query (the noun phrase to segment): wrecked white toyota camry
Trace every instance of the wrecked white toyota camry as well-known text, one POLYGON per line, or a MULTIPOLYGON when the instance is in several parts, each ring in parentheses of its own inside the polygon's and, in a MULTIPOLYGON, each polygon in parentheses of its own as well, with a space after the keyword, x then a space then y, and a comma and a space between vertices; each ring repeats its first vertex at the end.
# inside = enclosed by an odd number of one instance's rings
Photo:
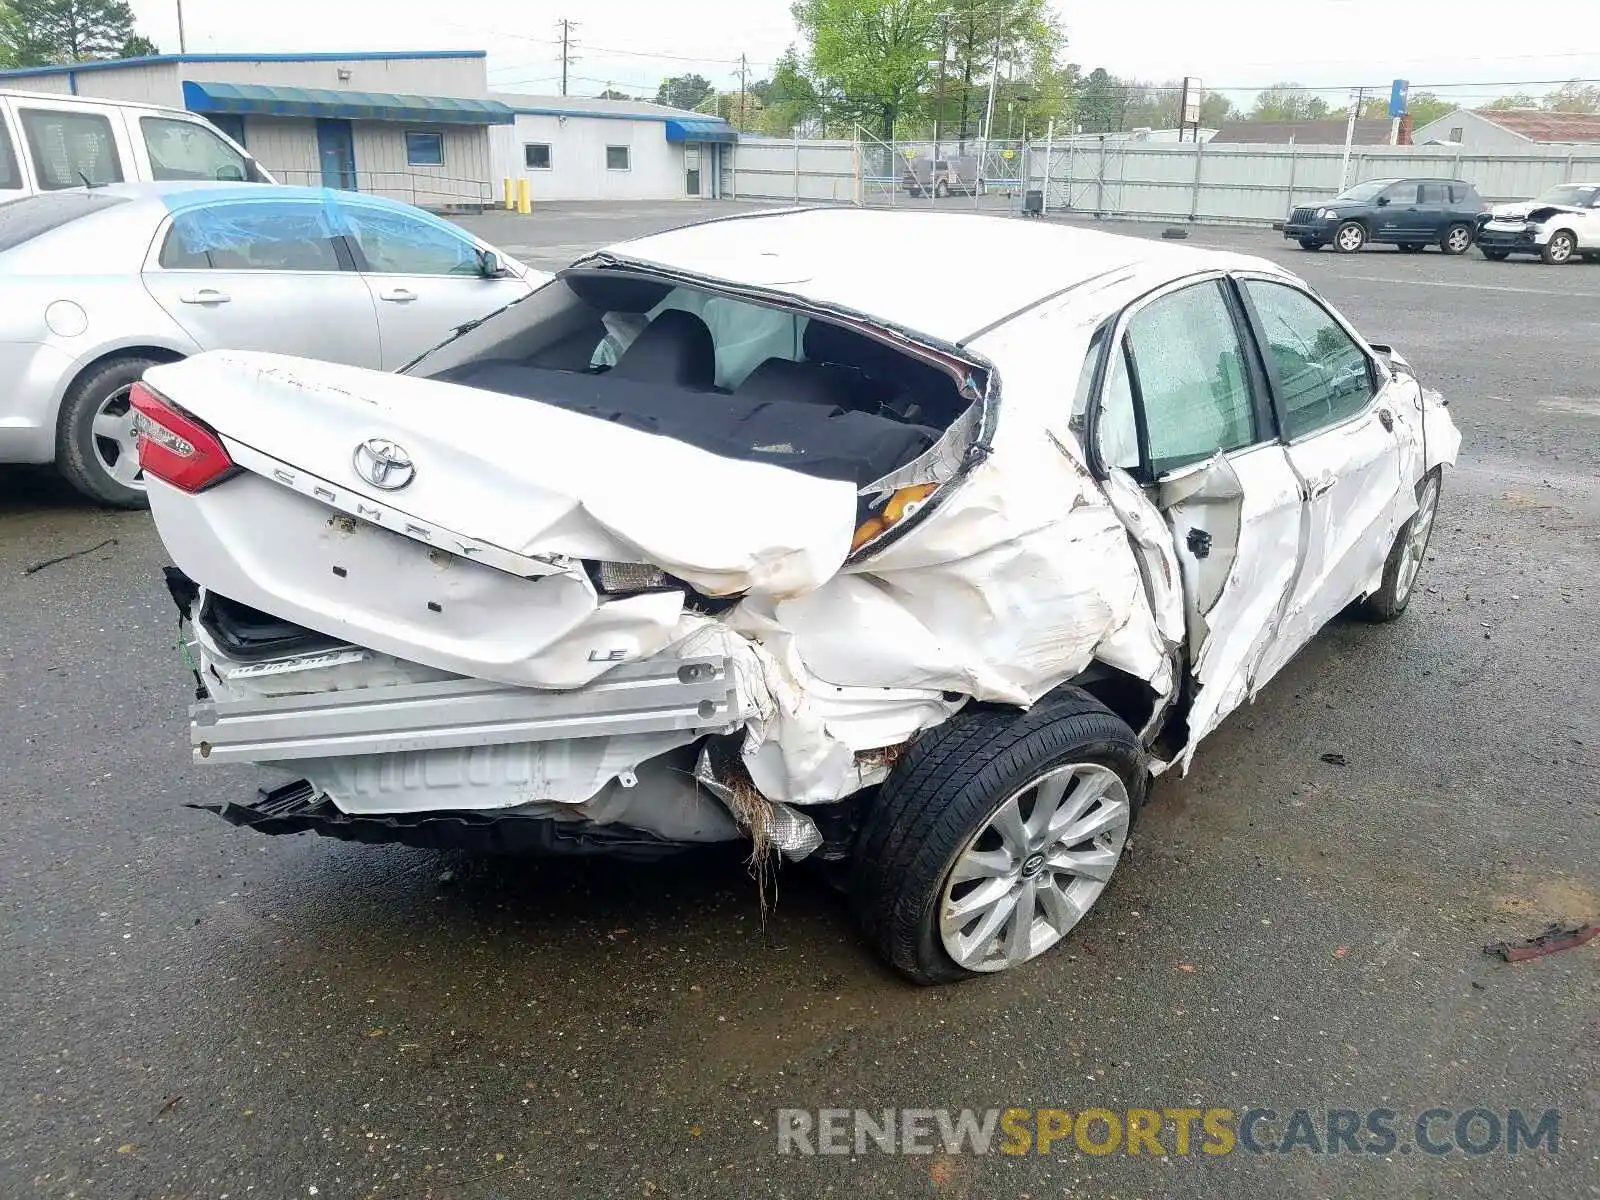
POLYGON ((743 215, 662 233, 595 254, 395 375, 265 354, 215 352, 151 370, 134 395, 144 471, 198 679, 191 734, 196 761, 265 763, 304 778, 221 813, 267 834, 308 830, 356 841, 652 857, 719 840, 792 857, 844 860, 865 935, 891 964, 921 983, 1010 968, 1050 949, 1086 914, 1114 872, 1151 775, 1177 762, 1348 605, 1383 621, 1406 609, 1459 437, 1445 408, 1394 351, 1370 345, 1296 277, 1263 260, 1037 223, 963 215, 824 210, 743 215))

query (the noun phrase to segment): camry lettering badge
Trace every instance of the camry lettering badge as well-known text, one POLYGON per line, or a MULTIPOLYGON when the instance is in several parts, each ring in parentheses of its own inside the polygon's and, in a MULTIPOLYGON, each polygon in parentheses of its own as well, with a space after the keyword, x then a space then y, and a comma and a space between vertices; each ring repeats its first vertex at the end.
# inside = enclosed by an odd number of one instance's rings
POLYGON ((395 442, 380 438, 371 438, 360 444, 353 454, 353 468, 359 476, 374 487, 385 490, 398 490, 408 485, 414 479, 415 469, 407 451, 395 442))

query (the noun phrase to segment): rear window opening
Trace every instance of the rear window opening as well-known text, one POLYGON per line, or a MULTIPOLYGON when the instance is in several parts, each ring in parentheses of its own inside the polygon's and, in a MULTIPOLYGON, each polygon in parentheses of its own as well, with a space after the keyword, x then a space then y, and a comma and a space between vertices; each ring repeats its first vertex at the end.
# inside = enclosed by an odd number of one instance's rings
POLYGON ((974 364, 906 351, 848 323, 617 269, 573 269, 526 301, 511 307, 413 364, 408 373, 542 402, 683 442, 727 458, 768 463, 867 489, 894 474, 896 486, 940 481, 934 463, 959 462, 959 454, 932 453, 982 393, 983 375, 974 364), (903 467, 929 459, 929 478, 904 479, 903 467))

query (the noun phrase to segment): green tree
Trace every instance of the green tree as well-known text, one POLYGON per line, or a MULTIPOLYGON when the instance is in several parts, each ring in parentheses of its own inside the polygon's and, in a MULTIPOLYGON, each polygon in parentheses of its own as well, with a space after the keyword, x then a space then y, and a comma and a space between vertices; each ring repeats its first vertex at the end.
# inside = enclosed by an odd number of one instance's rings
POLYGON ((795 49, 791 45, 777 62, 772 78, 753 90, 763 105, 758 121, 763 132, 781 136, 793 134, 797 127, 822 115, 821 100, 815 87, 804 71, 795 49))
POLYGON ((1408 106, 1414 128, 1419 128, 1447 116, 1460 106, 1454 102, 1429 92, 1418 92, 1410 94, 1408 106))
MULTIPOLYGON (((988 80, 1004 64, 1023 63, 1030 68, 1037 68, 1041 57, 1052 66, 1067 40, 1058 20, 1044 0, 946 0, 941 29, 947 33, 948 78, 945 92, 944 121, 954 126, 958 140, 972 135, 986 108, 988 80)), ((1030 69, 1029 75, 1037 75, 1037 69, 1030 69)))
POLYGON ((1329 115, 1330 109, 1326 101, 1293 82, 1275 84, 1259 93, 1249 115, 1250 119, 1268 121, 1301 121, 1323 119, 1329 115))
POLYGON ((929 83, 936 77, 945 13, 945 0, 795 0, 790 11, 808 46, 807 67, 816 89, 837 95, 841 115, 873 125, 885 140, 893 140, 897 124, 920 113, 929 83))
POLYGON ((124 42, 118 57, 126 59, 154 56, 160 53, 159 47, 150 39, 141 35, 136 34, 124 42))
POLYGON ((1498 97, 1482 107, 1488 110, 1499 111, 1521 109, 1531 109, 1539 107, 1539 100, 1530 94, 1520 92, 1498 97))
POLYGON ((1575 81, 1563 85, 1544 97, 1543 107, 1554 112, 1582 114, 1593 114, 1600 113, 1600 86, 1585 86, 1575 81))
POLYGON ((1079 90, 1077 97, 1077 124, 1083 133, 1104 133, 1121 131, 1125 112, 1125 92, 1123 83, 1103 68, 1097 67, 1091 71, 1079 90))
POLYGON ((18 66, 43 66, 115 58, 136 35, 132 10, 126 0, 9 0, 9 10, 0 29, 0 58, 8 57, 18 66))
POLYGON ((1237 116, 1237 112, 1228 97, 1216 92, 1209 92, 1204 95, 1200 108, 1200 123, 1203 128, 1219 129, 1237 116))
POLYGON ((699 107, 713 91, 709 80, 698 74, 686 74, 665 79, 659 86, 655 98, 655 103, 691 110, 699 107))

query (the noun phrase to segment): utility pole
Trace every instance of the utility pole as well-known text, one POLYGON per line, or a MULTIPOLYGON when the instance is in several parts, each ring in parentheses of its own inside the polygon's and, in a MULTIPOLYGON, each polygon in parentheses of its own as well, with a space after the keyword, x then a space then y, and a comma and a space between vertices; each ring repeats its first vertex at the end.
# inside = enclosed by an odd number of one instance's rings
POLYGON ((1365 88, 1357 90, 1347 124, 1347 130, 1343 153, 1339 190, 1341 195, 1346 189, 1351 151, 1358 120, 1364 103, 1365 88))
POLYGON ((985 152, 992 135, 992 126, 994 111, 996 86, 1000 64, 1000 38, 997 33, 994 46, 983 128, 983 140, 985 152))
POLYGON ((941 23, 941 36, 939 70, 936 103, 933 158, 937 161, 941 152, 943 106, 949 43, 949 17, 945 16, 941 23))
POLYGON ((740 65, 740 88, 739 111, 737 126, 740 132, 744 132, 746 117, 746 102, 748 78, 748 65, 746 55, 741 52, 740 65))
POLYGON ((176 0, 176 5, 178 32, 179 50, 180 54, 186 53, 186 40, 182 0, 176 0))
POLYGON ((570 52, 570 34, 574 23, 566 19, 561 19, 558 23, 561 34, 561 96, 568 96, 568 72, 569 66, 574 60, 570 52))

